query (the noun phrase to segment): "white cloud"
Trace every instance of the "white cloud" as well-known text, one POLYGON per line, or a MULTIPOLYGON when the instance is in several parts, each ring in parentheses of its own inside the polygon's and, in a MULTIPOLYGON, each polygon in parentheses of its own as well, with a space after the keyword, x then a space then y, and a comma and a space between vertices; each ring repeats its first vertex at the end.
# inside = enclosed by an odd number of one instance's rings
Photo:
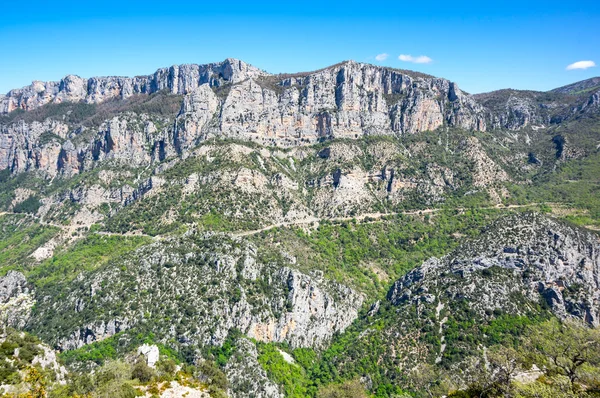
POLYGON ((595 67, 596 65, 594 61, 586 60, 588 61, 579 61, 571 64, 566 67, 566 70, 572 70, 583 69, 583 70, 587 69, 591 67, 595 67))
POLYGON ((383 54, 379 54, 374 58, 378 61, 383 61, 387 59, 389 55, 386 53, 381 53, 383 54))
POLYGON ((413 55, 408 55, 402 54, 397 58, 400 60, 406 62, 408 62, 420 64, 427 64, 432 62, 433 61, 430 57, 423 55, 415 57, 411 56, 413 55))

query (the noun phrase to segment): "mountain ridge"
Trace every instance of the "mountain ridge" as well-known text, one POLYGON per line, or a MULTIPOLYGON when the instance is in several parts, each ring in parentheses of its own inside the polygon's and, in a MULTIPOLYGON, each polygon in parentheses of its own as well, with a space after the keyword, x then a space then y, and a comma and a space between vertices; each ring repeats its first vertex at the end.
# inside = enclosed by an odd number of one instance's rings
MULTIPOLYGON (((158 68, 155 72, 147 75, 142 74, 133 76, 119 75, 100 75, 87 78, 82 77, 76 74, 68 74, 57 81, 45 81, 33 80, 32 84, 16 88, 11 89, 6 93, 0 95, 0 102, 8 98, 17 93, 26 91, 40 84, 45 86, 54 85, 59 85, 69 79, 75 78, 88 81, 100 80, 104 79, 133 80, 145 79, 155 75, 165 70, 184 69, 192 67, 203 67, 210 68, 229 64, 232 65, 236 64, 261 72, 266 76, 281 78, 299 77, 303 77, 341 66, 350 63, 375 67, 401 73, 412 77, 433 78, 441 78, 429 74, 408 69, 397 68, 383 65, 378 65, 366 62, 360 62, 353 60, 346 60, 317 69, 307 71, 272 73, 254 66, 240 59, 232 58, 228 58, 219 62, 213 62, 202 64, 196 63, 174 64, 170 66, 158 68)), ((505 91, 538 93, 553 92, 572 93, 576 88, 579 92, 582 87, 589 89, 600 85, 600 77, 593 77, 551 89, 542 91, 523 89, 503 88, 486 92, 471 94, 469 95, 480 96, 505 91)), ((0 113, 9 113, 5 105, 0 113)))

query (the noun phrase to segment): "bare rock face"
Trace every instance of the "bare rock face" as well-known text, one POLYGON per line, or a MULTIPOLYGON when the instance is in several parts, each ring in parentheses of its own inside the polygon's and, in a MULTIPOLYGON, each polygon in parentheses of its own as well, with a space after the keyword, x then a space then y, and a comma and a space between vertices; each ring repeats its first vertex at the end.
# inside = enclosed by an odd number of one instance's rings
POLYGON ((59 170, 57 164, 60 157, 63 144, 67 136, 69 126, 63 122, 50 119, 44 121, 28 123, 23 122, 6 125, 0 124, 0 169, 8 168, 15 171, 40 170, 51 176, 55 176, 59 170))
POLYGON ((29 288, 25 277, 22 273, 14 271, 9 271, 6 276, 0 278, 0 327, 4 327, 8 326, 16 328, 23 328, 30 317, 31 310, 35 302, 33 295, 29 288))
POLYGON ((26 280, 23 274, 19 272, 13 271, 9 271, 6 276, 0 278, 0 301, 5 302, 12 297, 18 296, 20 294, 28 294, 29 291, 26 280))
MULTIPOLYGON (((497 129, 519 130, 525 127, 543 128, 581 114, 598 112, 599 92, 584 95, 572 93, 580 86, 546 93, 529 91, 504 90, 472 96, 461 91, 454 82, 422 74, 348 61, 315 72, 281 75, 271 75, 239 60, 228 59, 222 62, 204 65, 183 65, 160 69, 151 75, 134 77, 97 77, 86 79, 70 75, 58 82, 34 82, 29 86, 11 91, 0 98, 0 116, 18 110, 30 112, 51 104, 72 103, 103 104, 169 94, 183 96, 180 113, 161 118, 160 107, 140 110, 132 103, 111 115, 98 111, 97 119, 105 118, 102 124, 85 127, 78 122, 68 122, 68 111, 64 114, 40 112, 22 120, 8 117, 5 122, 0 121, 0 168, 8 168, 14 172, 41 170, 51 177, 61 174, 70 176, 108 159, 133 160, 133 165, 146 165, 175 155, 186 156, 196 144, 212 137, 236 138, 273 146, 296 146, 313 143, 326 138, 357 138, 367 135, 389 135, 398 136, 433 130, 445 126, 478 131, 497 129)), ((593 79, 584 88, 592 91, 593 79)))
POLYGON ((349 61, 314 73, 291 76, 279 81, 277 76, 260 77, 233 86, 223 105, 221 120, 222 135, 258 140, 264 143, 275 143, 285 145, 297 145, 327 137, 356 138, 365 135, 400 135, 435 129, 445 124, 471 129, 485 130, 484 109, 468 96, 462 93, 454 83, 426 76, 411 76, 400 71, 349 61))
POLYGON ((560 107, 559 104, 544 97, 544 93, 531 91, 526 91, 506 89, 482 94, 478 94, 474 96, 476 100, 490 110, 489 118, 489 127, 496 129, 506 129, 514 131, 530 126, 537 127, 543 127, 551 123, 553 108, 560 107))
POLYGON ((556 315, 563 318, 572 317, 579 318, 594 326, 600 325, 600 243, 597 236, 590 232, 534 213, 504 217, 493 225, 478 238, 465 244, 449 255, 441 259, 431 259, 395 283, 387 297, 396 305, 409 302, 425 306, 452 307, 454 300, 467 300, 470 308, 482 316, 497 310, 514 314, 523 314, 533 309, 540 299, 546 302, 556 315))
POLYGON ((366 135, 400 135, 435 129, 444 125, 477 130, 486 130, 486 110, 452 83, 444 79, 349 61, 316 72, 291 75, 270 75, 241 61, 229 59, 221 63, 204 65, 183 65, 159 70, 152 75, 132 78, 110 77, 85 79, 69 75, 59 82, 34 82, 31 86, 11 91, 0 100, 0 114, 17 110, 33 111, 47 104, 84 102, 94 104, 165 92, 184 96, 179 116, 169 118, 157 118, 150 109, 147 113, 123 111, 106 119, 101 125, 87 128, 66 121, 68 115, 40 116, 40 121, 21 120, 0 124, 0 168, 8 168, 14 172, 41 170, 51 177, 61 173, 69 176, 91 168, 97 162, 113 159, 127 161, 134 165, 146 165, 174 155, 185 155, 201 141, 211 137, 227 137, 253 141, 268 145, 294 146, 312 143, 324 138, 357 138, 366 135))
POLYGON ((35 81, 29 86, 19 89, 11 90, 6 96, 0 97, 0 113, 9 113, 16 109, 31 110, 49 103, 74 102, 83 101, 90 103, 97 103, 116 98, 124 99, 136 94, 150 94, 157 91, 166 90, 174 94, 188 94, 204 83, 208 83, 212 86, 218 86, 227 83, 235 83, 267 74, 239 60, 228 59, 222 62, 204 65, 182 65, 159 69, 152 75, 129 78, 125 77, 97 77, 86 79, 71 75, 67 76, 59 82, 43 82, 35 81))
POLYGON ((597 112, 600 107, 600 90, 596 92, 592 94, 591 94, 587 102, 583 104, 580 108, 581 111, 586 112, 597 112))
POLYGON ((285 267, 279 271, 277 276, 281 282, 287 285, 288 292, 287 303, 288 311, 277 320, 273 319, 266 323, 262 322, 253 322, 249 328, 247 335, 261 341, 287 341, 294 347, 307 347, 320 346, 331 338, 332 332, 346 329, 357 316, 359 306, 346 307, 348 298, 356 299, 356 304, 363 302, 363 297, 349 288, 333 283, 329 283, 285 267))
POLYGON ((488 128, 516 131, 526 128, 530 128, 534 130, 543 128, 579 117, 583 114, 597 113, 597 105, 598 77, 546 92, 507 89, 474 95, 473 98, 486 108, 489 112, 487 122, 488 128))
POLYGON ((174 136, 173 144, 180 153, 184 148, 189 149, 198 144, 199 140, 205 137, 205 128, 215 117, 220 105, 220 101, 208 84, 203 84, 197 88, 190 94, 185 96, 183 103, 181 112, 178 118, 178 124, 174 136))
POLYGON ((154 368, 160 357, 159 348, 155 345, 151 345, 146 344, 139 346, 137 351, 138 355, 143 355, 146 359, 147 365, 154 368))
POLYGON ((73 349, 136 327, 151 319, 152 329, 158 338, 176 341, 183 345, 197 344, 208 345, 222 345, 230 330, 234 328, 249 336, 265 342, 286 342, 293 347, 321 347, 337 332, 344 330, 356 318, 365 296, 342 285, 325 280, 318 274, 307 274, 291 268, 293 260, 282 257, 275 262, 263 263, 254 247, 239 240, 233 240, 222 235, 160 241, 145 246, 131 255, 100 271, 80 275, 77 280, 56 288, 64 293, 64 299, 56 300, 49 297, 40 304, 38 316, 32 322, 32 328, 42 336, 46 336, 62 349, 73 349), (67 319, 79 319, 77 328, 68 330, 63 327, 67 319), (157 314, 171 313, 168 319, 157 314), (52 326, 43 326, 52 318, 52 326))

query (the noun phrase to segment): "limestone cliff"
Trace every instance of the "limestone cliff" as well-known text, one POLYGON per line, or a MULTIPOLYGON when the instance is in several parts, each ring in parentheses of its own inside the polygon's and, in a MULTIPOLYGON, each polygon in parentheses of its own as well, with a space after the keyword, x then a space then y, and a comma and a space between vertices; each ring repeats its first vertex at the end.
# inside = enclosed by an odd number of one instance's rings
POLYGON ((441 259, 432 259, 417 268, 395 283, 387 296, 395 305, 406 302, 453 307, 452 300, 468 300, 471 309, 484 316, 495 310, 517 314, 523 314, 530 310, 542 299, 559 318, 576 317, 598 327, 600 323, 600 242, 595 234, 534 213, 502 218, 478 238, 464 244, 454 252, 441 259), (524 301, 519 301, 516 297, 523 297, 524 301))
POLYGON ((83 101, 90 103, 97 103, 114 99, 125 99, 137 94, 151 94, 158 91, 165 90, 173 94, 188 94, 201 85, 206 84, 217 87, 227 83, 235 83, 267 74, 239 60, 228 59, 222 62, 203 65, 182 65, 159 69, 153 75, 133 77, 96 77, 85 79, 78 76, 69 75, 58 82, 46 82, 34 81, 30 86, 9 91, 6 96, 0 97, 0 113, 8 113, 18 109, 25 110, 32 110, 50 103, 74 102, 83 101))
POLYGON ((365 296, 343 285, 326 280, 319 274, 309 275, 294 269, 294 259, 287 259, 279 255, 268 262, 260 259, 266 255, 246 242, 219 234, 187 234, 186 238, 173 238, 153 243, 95 272, 82 272, 76 280, 65 283, 58 283, 51 287, 59 295, 38 291, 37 296, 42 299, 37 303, 36 316, 30 321, 30 327, 62 349, 73 349, 133 328, 151 327, 158 339, 177 341, 180 346, 201 345, 221 345, 231 329, 236 329, 259 341, 270 342, 287 342, 293 347, 321 347, 336 333, 343 330, 356 318, 365 296))
POLYGON ((439 78, 349 61, 316 72, 291 75, 270 75, 240 61, 229 59, 219 64, 173 66, 149 76, 130 78, 113 77, 84 79, 71 75, 58 82, 34 82, 31 86, 11 91, 0 101, 0 113, 11 113, 0 121, 0 169, 8 168, 15 172, 40 169, 52 177, 62 172, 71 175, 106 159, 121 159, 140 165, 183 154, 203 140, 213 136, 245 139, 270 145, 295 146, 333 137, 356 138, 366 135, 400 135, 435 129, 444 125, 473 130, 486 130, 486 111, 454 83, 439 78), (169 115, 157 115, 154 108, 139 109, 134 106, 142 97, 183 95, 179 111, 169 115), (73 103, 93 104, 95 125, 87 120, 72 120, 78 109, 51 109, 47 107, 73 103))

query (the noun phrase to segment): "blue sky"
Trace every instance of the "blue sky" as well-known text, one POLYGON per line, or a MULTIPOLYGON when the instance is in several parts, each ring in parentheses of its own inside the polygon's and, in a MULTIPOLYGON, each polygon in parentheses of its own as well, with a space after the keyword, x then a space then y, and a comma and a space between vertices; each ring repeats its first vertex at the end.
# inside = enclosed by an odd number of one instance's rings
POLYGON ((600 75, 600 1, 488 1, 472 2, 447 0, 443 2, 419 1, 306 1, 294 4, 283 1, 244 2, 136 1, 32 1, 7 1, 0 11, 0 93, 30 84, 32 80, 58 80, 66 74, 76 74, 83 77, 106 75, 132 76, 151 73, 160 67, 184 63, 204 63, 220 61, 228 57, 238 58, 273 73, 314 70, 348 59, 419 71, 453 80, 464 90, 475 93, 507 88, 546 90, 580 80, 600 75), (599 66, 566 71, 567 66, 578 61, 592 61, 599 66), (378 54, 389 54, 385 60, 376 60, 378 54))

